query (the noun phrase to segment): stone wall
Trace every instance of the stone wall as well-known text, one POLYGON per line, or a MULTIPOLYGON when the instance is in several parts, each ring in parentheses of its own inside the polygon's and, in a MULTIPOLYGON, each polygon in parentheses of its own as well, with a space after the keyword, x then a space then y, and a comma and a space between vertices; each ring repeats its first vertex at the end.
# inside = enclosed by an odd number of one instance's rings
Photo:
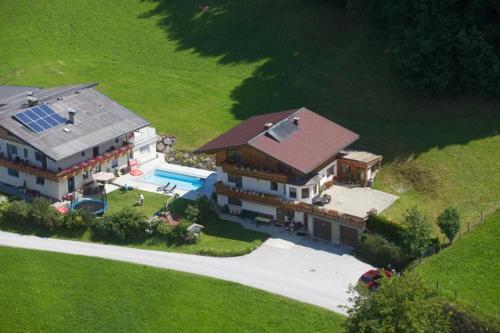
POLYGON ((178 150, 175 146, 176 138, 171 136, 159 136, 156 147, 158 153, 159 152, 165 154, 165 159, 167 163, 168 163, 209 170, 215 170, 215 160, 214 156, 210 155, 202 154, 195 154, 191 152, 182 150, 178 150))

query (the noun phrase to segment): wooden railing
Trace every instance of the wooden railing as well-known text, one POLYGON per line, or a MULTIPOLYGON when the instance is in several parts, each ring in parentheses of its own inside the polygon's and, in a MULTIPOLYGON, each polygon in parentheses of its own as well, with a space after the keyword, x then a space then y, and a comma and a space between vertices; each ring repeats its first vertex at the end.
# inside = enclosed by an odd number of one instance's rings
POLYGON ((49 170, 45 170, 27 163, 21 160, 13 160, 0 156, 0 165, 8 168, 15 169, 15 170, 58 182, 62 181, 67 178, 100 164, 108 162, 112 159, 122 156, 128 153, 133 147, 130 143, 124 146, 103 154, 92 159, 76 164, 73 166, 60 172, 54 172, 49 170))
POLYGON ((276 172, 253 168, 245 165, 240 165, 226 161, 221 163, 224 172, 229 173, 260 179, 268 180, 273 182, 286 183, 288 182, 288 176, 284 174, 276 172))
POLYGON ((363 228, 365 224, 365 219, 343 213, 330 209, 326 209, 302 202, 296 203, 292 201, 289 201, 280 197, 259 192, 245 190, 240 188, 235 188, 225 185, 221 182, 218 182, 215 187, 216 193, 243 200, 258 203, 265 205, 274 206, 286 210, 291 210, 304 212, 312 215, 329 219, 334 219, 357 228, 363 228))

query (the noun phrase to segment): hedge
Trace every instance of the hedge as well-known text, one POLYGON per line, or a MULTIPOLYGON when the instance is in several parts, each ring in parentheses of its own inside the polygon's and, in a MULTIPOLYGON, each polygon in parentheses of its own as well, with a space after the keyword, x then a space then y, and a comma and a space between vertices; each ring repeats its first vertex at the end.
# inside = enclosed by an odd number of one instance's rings
POLYGON ((382 235, 368 233, 364 233, 361 237, 359 244, 355 252, 358 257, 364 261, 368 262, 368 263, 377 267, 386 267, 391 265, 398 270, 401 270, 408 262, 408 258, 404 253, 400 247, 381 236, 382 235))
POLYGON ((388 240, 396 244, 401 244, 403 237, 404 226, 394 223, 390 221, 386 218, 382 216, 375 214, 371 214, 366 222, 366 227, 370 232, 374 233, 379 234, 388 240))

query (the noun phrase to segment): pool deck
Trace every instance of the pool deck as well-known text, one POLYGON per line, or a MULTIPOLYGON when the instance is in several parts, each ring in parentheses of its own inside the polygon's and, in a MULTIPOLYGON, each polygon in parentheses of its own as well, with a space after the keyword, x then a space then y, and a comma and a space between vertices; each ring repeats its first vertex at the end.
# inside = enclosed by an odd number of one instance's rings
POLYGON ((106 184, 106 191, 109 193, 119 188, 119 186, 128 185, 140 190, 170 196, 177 193, 180 197, 187 199, 194 200, 203 194, 204 195, 210 196, 213 191, 216 180, 216 173, 213 171, 189 167, 166 163, 163 154, 158 153, 158 157, 139 166, 139 169, 145 173, 141 176, 133 176, 129 174, 123 175, 117 178, 110 184, 106 184), (171 192, 156 191, 160 185, 146 182, 139 180, 144 176, 155 170, 156 169, 164 170, 197 177, 206 179, 203 187, 194 191, 188 191, 180 189, 177 189, 171 192))

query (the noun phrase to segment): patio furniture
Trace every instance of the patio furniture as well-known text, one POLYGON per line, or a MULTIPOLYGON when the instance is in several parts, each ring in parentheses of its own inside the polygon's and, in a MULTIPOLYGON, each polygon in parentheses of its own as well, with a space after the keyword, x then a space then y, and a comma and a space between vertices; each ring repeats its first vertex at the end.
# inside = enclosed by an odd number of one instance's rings
POLYGON ((331 195, 325 194, 322 196, 316 196, 313 200, 313 204, 322 206, 331 202, 331 195))

